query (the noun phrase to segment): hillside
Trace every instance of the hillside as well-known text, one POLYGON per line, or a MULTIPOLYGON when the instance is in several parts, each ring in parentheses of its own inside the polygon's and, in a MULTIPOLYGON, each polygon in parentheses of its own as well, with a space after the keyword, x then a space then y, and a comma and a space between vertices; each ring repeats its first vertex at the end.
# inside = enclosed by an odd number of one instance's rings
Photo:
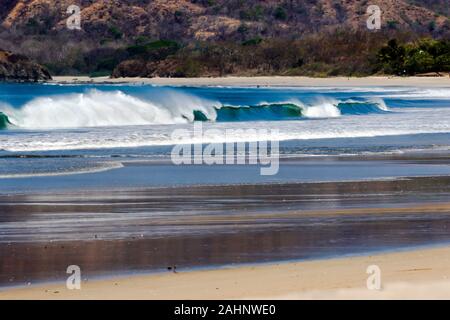
MULTIPOLYGON (((384 40, 397 34, 408 40, 421 36, 429 36, 437 38, 450 38, 450 26, 447 0, 376 0, 369 2, 365 0, 245 0, 101 0, 97 1, 85 0, 3 0, 0 4, 0 47, 29 56, 50 68, 55 74, 70 73, 93 73, 111 72, 120 62, 128 60, 128 65, 135 63, 128 50, 130 46, 144 44, 159 40, 170 40, 178 43, 180 48, 197 44, 203 47, 219 43, 223 47, 231 47, 236 44, 278 40, 300 40, 317 36, 322 42, 324 34, 333 39, 336 32, 344 32, 350 37, 354 34, 367 43, 360 50, 367 51, 370 41, 374 41, 374 46, 379 47, 384 40), (366 9, 369 4, 378 4, 382 11, 382 30, 376 34, 366 29, 366 9), (75 2, 81 7, 82 31, 75 31, 66 29, 67 7, 75 2)), ((147 74, 154 75, 153 71, 170 69, 169 74, 175 75, 181 64, 173 60, 166 60, 167 56, 157 61, 150 61, 147 74)), ((334 40, 325 39, 328 43, 334 40)), ((358 45, 350 44, 352 48, 358 45)))
POLYGON ((378 0, 374 1, 326 0, 268 0, 264 1, 248 0, 158 0, 150 1, 128 0, 124 1, 114 0, 86 1, 59 0, 4 0, 0 5, 1 23, 4 28, 17 28, 27 32, 51 33, 65 28, 66 8, 76 2, 82 9, 83 34, 109 37, 112 26, 126 38, 142 35, 152 38, 214 40, 240 37, 239 27, 245 23, 249 33, 264 36, 291 36, 338 27, 346 27, 354 29, 364 27, 367 18, 365 14, 368 4, 378 4, 383 12, 383 21, 385 25, 395 23, 398 27, 413 30, 427 29, 430 22, 434 22, 437 29, 443 32, 448 31, 448 4, 446 0, 378 0))

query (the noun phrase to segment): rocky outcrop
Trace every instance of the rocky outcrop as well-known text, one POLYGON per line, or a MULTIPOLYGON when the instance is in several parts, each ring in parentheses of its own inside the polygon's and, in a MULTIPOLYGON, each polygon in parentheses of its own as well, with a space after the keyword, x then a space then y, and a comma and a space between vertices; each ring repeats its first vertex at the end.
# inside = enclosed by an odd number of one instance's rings
POLYGON ((33 82, 51 80, 51 76, 48 70, 38 64, 31 61, 25 56, 11 53, 0 49, 0 81, 25 82, 33 82))

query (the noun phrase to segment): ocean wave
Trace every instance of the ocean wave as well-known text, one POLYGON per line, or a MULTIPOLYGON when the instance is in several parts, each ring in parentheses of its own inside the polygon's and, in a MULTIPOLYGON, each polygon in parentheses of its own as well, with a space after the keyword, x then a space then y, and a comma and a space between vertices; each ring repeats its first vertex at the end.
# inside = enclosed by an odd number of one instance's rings
POLYGON ((329 98, 318 98, 313 102, 307 104, 295 99, 286 101, 271 103, 266 102, 253 105, 236 106, 226 105, 180 92, 170 91, 162 97, 152 97, 144 99, 125 94, 121 91, 104 92, 92 89, 84 93, 36 98, 19 108, 15 108, 5 105, 0 106, 0 129, 14 128, 31 129, 44 129, 127 126, 189 123, 195 121, 226 122, 293 120, 313 118, 332 118, 344 115, 353 115, 386 112, 387 108, 383 100, 374 101, 364 100, 350 100, 340 101, 329 98))
POLYGON ((12 125, 8 117, 4 113, 0 112, 0 130, 6 129, 10 126, 12 125))
MULTIPOLYGON (((450 115, 450 108, 402 110, 391 113, 382 113, 374 115, 346 116, 335 118, 318 119, 313 121, 285 121, 253 122, 247 127, 253 129, 243 134, 241 129, 246 129, 242 122, 204 122, 203 127, 203 134, 199 138, 195 134, 194 124, 117 127, 45 131, 26 131, 19 134, 0 134, 0 147, 8 156, 8 152, 34 152, 60 150, 116 149, 115 154, 121 148, 171 146, 176 144, 213 143, 229 143, 259 141, 309 140, 355 138, 428 134, 450 134, 450 124, 447 119, 450 115), (186 136, 174 138, 173 133, 178 129, 188 130, 186 136), (277 131, 276 137, 272 132, 277 131), (259 130, 264 129, 265 133, 259 130)), ((422 139, 418 136, 410 139, 417 140, 418 145, 422 139)), ((385 140, 390 142, 390 137, 385 140)))
POLYGON ((20 128, 28 128, 35 129, 96 127, 159 124, 166 124, 185 123, 193 120, 193 114, 194 108, 199 110, 211 117, 215 116, 213 107, 208 108, 201 99, 178 93, 174 93, 175 97, 171 99, 171 109, 158 101, 146 101, 126 94, 120 91, 104 92, 93 89, 85 93, 36 98, 18 109, 6 106, 0 106, 4 127, 13 126, 20 128))
MULTIPOLYGON (((311 119, 316 118, 332 118, 339 117, 343 115, 363 115, 367 114, 389 112, 388 108, 382 99, 362 100, 346 100, 340 101, 329 98, 317 98, 314 103, 309 104, 305 104, 298 100, 294 100, 272 103, 263 103, 251 106, 229 106, 225 105, 215 110, 217 114, 215 122, 246 121, 257 121, 266 120, 270 121, 281 120, 311 119)), ((199 111, 194 111, 195 116, 194 119, 198 121, 210 121, 207 116, 199 111)))

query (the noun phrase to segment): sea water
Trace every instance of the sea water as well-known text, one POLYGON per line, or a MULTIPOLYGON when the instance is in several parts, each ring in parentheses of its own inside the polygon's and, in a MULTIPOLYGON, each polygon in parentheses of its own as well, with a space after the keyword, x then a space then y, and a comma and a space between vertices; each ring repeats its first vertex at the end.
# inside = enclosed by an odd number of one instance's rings
MULTIPOLYGON (((376 87, 294 87, 290 88, 224 87, 166 87, 146 85, 108 84, 97 85, 25 84, 1 84, 0 92, 0 181, 11 186, 15 178, 52 177, 62 175, 83 175, 75 179, 81 180, 90 172, 101 172, 123 168, 121 183, 134 175, 140 177, 139 171, 148 174, 145 170, 125 165, 138 162, 169 161, 173 144, 191 144, 191 134, 182 139, 173 139, 173 131, 182 128, 192 132, 195 121, 202 121, 205 133, 202 143, 214 143, 263 140, 269 138, 260 134, 242 136, 237 129, 235 135, 219 134, 229 129, 252 128, 278 131, 281 158, 306 158, 340 156, 371 156, 381 154, 404 154, 410 152, 448 152, 450 148, 450 88, 376 87)), ((368 166, 358 171, 358 166, 349 165, 339 168, 340 174, 335 177, 333 168, 323 171, 320 166, 306 170, 298 178, 303 181, 345 180, 399 176, 449 174, 449 166, 393 167, 383 166, 377 173, 368 166)), ((248 169, 237 167, 230 168, 201 168, 206 174, 188 170, 183 179, 177 179, 177 175, 164 176, 159 179, 174 184, 210 183, 220 181, 210 175, 221 177, 224 183, 247 183, 292 181, 292 170, 282 168, 278 177, 264 180, 248 169)), ((145 174, 139 179, 129 179, 128 184, 140 186, 153 185, 137 180, 145 180, 145 174)), ((60 180, 59 184, 64 185, 66 180, 60 180)), ((167 172, 175 170, 169 166, 167 172)))

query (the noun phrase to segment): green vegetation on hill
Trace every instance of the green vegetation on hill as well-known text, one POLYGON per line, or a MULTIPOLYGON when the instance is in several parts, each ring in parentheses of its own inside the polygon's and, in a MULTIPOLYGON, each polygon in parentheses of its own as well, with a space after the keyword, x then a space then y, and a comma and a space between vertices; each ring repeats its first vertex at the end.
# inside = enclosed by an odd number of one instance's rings
POLYGON ((412 75, 420 73, 439 72, 450 72, 450 40, 442 40, 422 39, 413 43, 400 44, 394 39, 389 41, 387 45, 380 49, 378 55, 378 59, 382 65, 382 69, 385 73, 401 75, 412 75))
POLYGON ((380 73, 400 75, 409 75, 432 72, 449 72, 450 41, 427 38, 416 39, 405 33, 375 33, 338 30, 333 32, 312 35, 299 39, 247 38, 243 41, 191 41, 185 44, 169 40, 151 40, 145 37, 138 37, 130 44, 125 43, 83 51, 77 48, 62 62, 50 62, 45 65, 55 74, 86 74, 94 76, 112 75, 116 77, 131 76, 154 77, 187 77, 240 75, 244 76, 263 75, 299 75, 321 77, 342 75, 347 76, 364 76, 380 73))
POLYGON ((180 47, 178 43, 174 41, 162 40, 154 41, 144 43, 138 43, 130 46, 126 48, 127 52, 129 53, 130 57, 135 57, 137 56, 141 58, 157 60, 165 59, 168 56, 177 52, 180 47))
POLYGON ((93 76, 136 77, 187 77, 236 75, 245 76, 272 75, 328 77, 326 76, 364 76, 378 74, 410 75, 433 72, 450 72, 450 41, 445 39, 415 38, 409 33, 374 33, 363 31, 336 30, 331 32, 310 35, 299 39, 247 37, 243 40, 229 41, 193 41, 182 43, 171 40, 154 40, 141 36, 137 37, 130 43, 122 41, 91 49, 68 45, 65 49, 66 59, 59 61, 49 61, 45 65, 54 74, 85 74, 93 76))
POLYGON ((237 43, 228 41, 214 42, 195 42, 180 46, 168 41, 152 43, 141 46, 143 49, 120 63, 114 72, 113 76, 172 77, 223 76, 230 75, 301 75, 321 77, 342 75, 349 76, 364 76, 380 73, 403 75, 412 75, 420 73, 449 71, 450 44, 448 40, 435 40, 428 38, 412 40, 405 35, 399 34, 399 40, 389 40, 388 35, 359 32, 337 31, 329 34, 315 35, 298 40, 256 38, 237 43))

